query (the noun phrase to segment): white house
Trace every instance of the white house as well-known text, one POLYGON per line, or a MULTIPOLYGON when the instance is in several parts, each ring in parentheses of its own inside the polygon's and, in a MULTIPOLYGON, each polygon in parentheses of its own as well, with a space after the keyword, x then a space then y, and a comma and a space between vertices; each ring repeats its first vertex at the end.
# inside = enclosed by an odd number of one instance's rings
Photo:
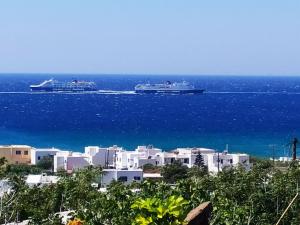
POLYGON ((250 170, 251 169, 251 165, 249 161, 249 155, 245 154, 235 153, 237 154, 230 154, 226 152, 228 151, 223 151, 225 152, 221 153, 207 154, 208 162, 207 167, 208 165, 208 171, 211 172, 216 173, 223 170, 224 168, 228 167, 232 167, 240 165, 244 167, 246 170, 250 170))
POLYGON ((57 153, 58 152, 62 151, 56 148, 32 148, 31 151, 31 163, 32 165, 36 165, 39 161, 45 157, 54 157, 57 153))
POLYGON ((207 159, 206 155, 209 154, 215 153, 215 150, 211 149, 203 148, 178 148, 170 152, 162 152, 162 150, 151 146, 138 146, 135 151, 124 151, 116 153, 116 168, 120 169, 129 168, 142 168, 146 164, 150 164, 158 166, 161 166, 172 163, 176 160, 182 161, 182 164, 188 166, 190 169, 194 165, 197 155, 199 152, 203 155, 204 164, 207 164, 207 159))
POLYGON ((31 187, 39 185, 46 185, 53 184, 57 183, 58 179, 59 179, 58 176, 47 176, 49 175, 42 173, 44 174, 36 175, 28 175, 25 182, 27 182, 25 183, 31 187))
POLYGON ((152 146, 139 146, 134 150, 136 151, 122 151, 116 152, 116 159, 115 166, 117 169, 132 168, 142 168, 145 164, 160 165, 161 160, 160 159, 160 154, 162 151, 161 149, 155 148, 152 146))
POLYGON ((54 168, 54 172, 61 170, 69 172, 86 167, 90 165, 97 166, 101 166, 105 168, 115 168, 118 170, 142 168, 145 164, 150 164, 158 166, 163 166, 174 162, 178 160, 184 165, 190 168, 194 166, 198 154, 201 153, 204 163, 208 168, 208 172, 214 172, 221 171, 224 167, 242 165, 247 169, 251 168, 249 161, 249 155, 245 154, 230 154, 226 151, 217 154, 215 150, 206 148, 178 148, 169 152, 164 152, 160 149, 152 146, 139 146, 133 151, 126 151, 121 147, 115 146, 104 148, 96 146, 87 146, 84 153, 65 151, 53 148, 47 149, 33 149, 31 153, 31 160, 32 164, 35 164, 44 157, 49 156, 53 156, 54 168))
POLYGON ((101 185, 105 187, 106 186, 110 184, 113 180, 118 181, 124 182, 125 184, 129 184, 133 182, 141 182, 143 179, 143 170, 141 169, 130 169, 126 170, 116 169, 104 169, 103 172, 101 179, 101 185))
POLYGON ((59 153, 58 151, 54 157, 54 172, 56 172, 60 170, 64 170, 68 172, 72 172, 75 170, 81 169, 90 165, 90 157, 82 153, 77 152, 65 151, 60 151, 59 153))
POLYGON ((195 147, 193 148, 178 148, 172 151, 173 152, 180 154, 197 154, 199 153, 204 154, 214 153, 217 152, 213 149, 203 148, 199 147, 195 147))
MULTIPOLYGON (((273 159, 276 161, 285 162, 289 162, 293 160, 292 157, 288 157, 285 156, 281 157, 280 157, 276 159, 273 159)), ((274 158, 270 158, 270 160, 274 160, 272 159, 274 158)))
POLYGON ((159 165, 164 165, 169 164, 175 162, 175 160, 179 160, 183 164, 190 168, 194 166, 196 158, 199 153, 202 155, 204 165, 208 166, 207 167, 209 172, 215 173, 219 171, 222 171, 225 167, 229 167, 241 165, 247 170, 251 169, 251 165, 249 161, 249 155, 245 154, 236 153, 230 154, 226 151, 220 153, 216 153, 216 151, 212 149, 202 148, 179 148, 169 152, 164 152, 160 153, 160 161, 159 165))
POLYGON ((106 148, 104 148, 96 146, 89 146, 85 147, 85 153, 89 158, 89 163, 92 165, 96 166, 109 167, 113 167, 115 164, 116 153, 124 151, 124 149, 115 145, 114 146, 106 148))
POLYGON ((158 165, 164 165, 172 163, 176 160, 178 160, 184 165, 185 165, 190 168, 194 166, 196 158, 199 153, 202 155, 204 164, 207 165, 207 155, 215 153, 215 150, 211 149, 203 148, 178 148, 170 152, 164 152, 160 153, 160 157, 161 161, 158 165))

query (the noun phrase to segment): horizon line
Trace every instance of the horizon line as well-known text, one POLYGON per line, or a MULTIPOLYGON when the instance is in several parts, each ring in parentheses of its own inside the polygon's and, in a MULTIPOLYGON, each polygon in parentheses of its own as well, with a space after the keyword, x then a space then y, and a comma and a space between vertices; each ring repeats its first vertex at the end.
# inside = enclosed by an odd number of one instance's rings
POLYGON ((225 74, 181 74, 161 73, 87 73, 73 72, 75 73, 69 72, 0 72, 0 76, 3 75, 54 75, 85 75, 106 76, 110 75, 115 76, 222 76, 251 77, 300 77, 300 74, 225 74))

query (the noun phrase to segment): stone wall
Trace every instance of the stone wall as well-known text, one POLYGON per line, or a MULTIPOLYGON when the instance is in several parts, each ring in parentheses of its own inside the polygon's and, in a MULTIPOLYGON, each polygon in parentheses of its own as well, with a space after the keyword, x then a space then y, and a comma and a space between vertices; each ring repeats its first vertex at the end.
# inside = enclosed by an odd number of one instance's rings
POLYGON ((209 225, 209 221, 212 211, 213 208, 211 203, 210 202, 206 202, 201 204, 200 205, 188 213, 188 214, 185 220, 187 223, 187 225, 209 225))

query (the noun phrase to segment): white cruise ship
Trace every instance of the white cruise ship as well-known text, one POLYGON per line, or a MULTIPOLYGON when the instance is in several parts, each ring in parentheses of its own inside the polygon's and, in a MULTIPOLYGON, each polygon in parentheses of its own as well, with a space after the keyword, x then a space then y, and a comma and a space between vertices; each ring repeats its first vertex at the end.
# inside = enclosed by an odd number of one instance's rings
POLYGON ((44 81, 40 84, 36 85, 30 85, 30 87, 31 91, 35 91, 54 92, 78 92, 91 91, 95 91, 97 90, 95 82, 91 82, 74 80, 71 82, 62 82, 52 79, 44 81))
POLYGON ((138 93, 178 93, 182 94, 189 93, 203 93, 204 91, 204 89, 197 89, 192 85, 185 81, 178 83, 180 82, 175 82, 173 83, 169 81, 164 82, 166 83, 156 84, 139 84, 135 86, 135 92, 138 93))

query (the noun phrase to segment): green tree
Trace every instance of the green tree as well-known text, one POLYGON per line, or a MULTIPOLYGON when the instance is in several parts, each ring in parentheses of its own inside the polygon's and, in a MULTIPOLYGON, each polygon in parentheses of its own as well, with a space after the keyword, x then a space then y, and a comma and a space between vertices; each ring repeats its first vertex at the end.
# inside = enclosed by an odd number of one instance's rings
POLYGON ((45 170, 52 170, 53 168, 53 157, 49 156, 45 157, 44 157, 38 161, 37 166, 37 167, 42 169, 45 170))
POLYGON ((134 220, 132 224, 135 225, 179 225, 183 224, 186 214, 187 210, 186 205, 189 203, 180 196, 171 196, 165 199, 157 198, 154 197, 145 199, 137 199, 131 207, 136 215, 134 220))
POLYGON ((43 170, 42 169, 37 167, 37 166, 21 164, 8 164, 6 168, 6 175, 9 176, 17 175, 20 176, 25 176, 29 174, 38 174, 42 173, 43 170))
POLYGON ((167 183, 174 183, 182 179, 186 179, 188 176, 188 167, 184 165, 179 161, 178 160, 173 163, 166 165, 163 167, 161 173, 164 179, 167 183))
POLYGON ((0 178, 3 178, 5 176, 7 168, 6 169, 7 163, 7 161, 5 157, 1 157, 0 160, 0 178))
POLYGON ((205 166, 203 157, 200 151, 199 151, 197 155, 195 160, 194 165, 200 168, 204 168, 204 166, 205 166))
POLYGON ((84 207, 76 211, 76 216, 84 221, 86 225, 92 225, 96 224, 103 225, 120 225, 118 224, 126 225, 130 225, 132 218, 132 212, 130 209, 130 207, 133 203, 135 199, 134 193, 126 186, 120 182, 114 182, 106 188, 108 192, 102 193, 98 191, 94 192, 94 194, 89 196, 88 199, 89 203, 88 208, 84 207))

